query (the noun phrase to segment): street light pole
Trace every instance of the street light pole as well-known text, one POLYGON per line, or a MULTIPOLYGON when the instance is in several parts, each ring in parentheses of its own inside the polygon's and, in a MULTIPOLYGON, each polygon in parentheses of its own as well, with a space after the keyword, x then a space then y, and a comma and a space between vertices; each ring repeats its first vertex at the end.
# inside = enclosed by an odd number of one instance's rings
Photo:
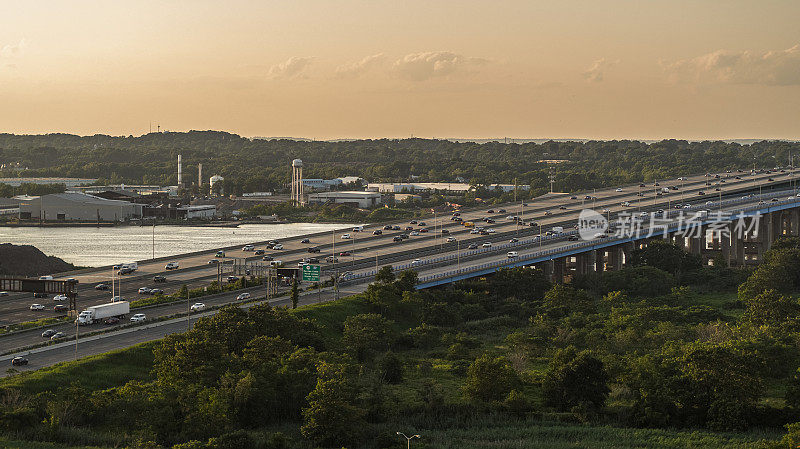
POLYGON ((410 449, 410 441, 415 438, 420 438, 420 435, 414 435, 410 436, 410 437, 401 432, 398 431, 397 434, 398 435, 402 436, 407 439, 407 448, 410 449))

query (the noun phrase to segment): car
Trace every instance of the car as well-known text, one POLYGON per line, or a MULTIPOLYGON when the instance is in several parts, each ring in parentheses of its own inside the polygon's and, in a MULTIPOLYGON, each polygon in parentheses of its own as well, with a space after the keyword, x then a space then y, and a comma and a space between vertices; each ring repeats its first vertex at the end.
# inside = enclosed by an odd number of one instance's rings
POLYGON ((127 267, 124 267, 117 271, 118 276, 119 275, 124 275, 133 273, 135 271, 131 268, 127 267))
POLYGON ((418 231, 421 233, 425 233, 429 232, 428 228, 423 228, 418 231))
POLYGON ((347 233, 341 235, 341 239, 352 239, 351 234, 347 233))
POLYGON ((423 227, 421 226, 426 226, 426 223, 424 221, 420 221, 418 224, 418 226, 423 227))
POLYGON ((265 254, 265 250, 263 249, 259 249, 254 251, 254 255, 261 255, 265 254))
POLYGON ((412 220, 408 223, 411 224, 413 225, 418 223, 417 220, 412 220))
POLYGON ((347 280, 353 277, 354 275, 351 271, 348 271, 343 273, 339 276, 340 281, 341 280, 347 280))
POLYGON ((52 340, 56 340, 67 337, 65 336, 67 335, 63 332, 57 332, 51 336, 50 339, 52 340))
POLYGON ((420 232, 415 230, 409 233, 410 236, 419 236, 420 234, 420 232))
POLYGON ((341 257, 347 257, 353 255, 348 251, 342 251, 344 252, 340 252, 339 255, 341 257))
POLYGON ((151 289, 150 290, 150 294, 153 295, 163 295, 164 293, 165 292, 161 289, 157 288, 153 288, 151 289))
POLYGON ((546 216, 548 216, 552 215, 552 211, 551 211, 548 210, 544 212, 545 217, 546 216))
POLYGON ((2 297, 9 296, 9 292, 5 291, 0 291, 0 297, 2 297))
POLYGON ((32 304, 29 308, 31 311, 44 310, 45 308, 45 306, 44 305, 35 303, 36 304, 32 304))
POLYGON ((768 182, 769 181, 771 182, 775 180, 772 178, 768 178, 768 182))
POLYGON ((469 245, 468 248, 469 249, 471 250, 478 249, 478 245, 474 243, 473 243, 469 245))
POLYGON ((139 313, 134 315, 130 318, 130 322, 142 322, 146 321, 146 315, 141 313, 139 313))
POLYGON ((68 300, 68 297, 66 295, 60 294, 53 297, 54 302, 55 301, 64 301, 68 300))
POLYGON ((691 207, 691 205, 689 204, 685 204, 681 207, 683 207, 683 209, 690 209, 691 207))
POLYGON ((238 281, 239 279, 237 276, 229 275, 226 279, 228 283, 234 283, 238 281))
POLYGON ((179 263, 175 261, 172 261, 165 265, 165 270, 171 270, 178 269, 179 267, 179 263))
POLYGON ((407 231, 411 231, 415 229, 411 226, 407 226, 403 229, 407 231))
POLYGON ((142 295, 143 294, 149 294, 151 293, 151 289, 148 287, 142 287, 138 289, 138 294, 142 295))
POLYGON ((509 251, 507 254, 507 258, 515 258, 519 255, 517 251, 509 251))
POLYGON ((372 234, 375 235, 382 235, 382 231, 380 230, 374 230, 372 234))
POLYGON ((254 246, 250 244, 246 245, 242 248, 242 251, 248 252, 250 251, 254 251, 254 246))
POLYGON ((450 234, 450 231, 446 229, 442 229, 441 232, 442 235, 445 235, 450 234))
POLYGON ((518 238, 511 238, 509 241, 509 243, 514 243, 519 242, 518 238))
POLYGON ((398 225, 394 225, 393 227, 392 225, 392 230, 397 231, 401 230, 401 227, 398 225))
POLYGON ((455 217, 457 217, 461 215, 461 213, 456 211, 457 212, 453 212, 452 216, 455 217))
POLYGON ((456 238, 451 236, 446 238, 446 242, 451 243, 451 242, 455 242, 456 240, 456 238))
POLYGON ((402 237, 398 236, 394 236, 393 239, 394 242, 401 242, 403 241, 402 237))
POLYGON ((118 324, 120 321, 121 320, 117 317, 110 317, 103 321, 105 325, 111 325, 118 324))
POLYGON ((402 234, 400 235, 401 239, 408 239, 411 237, 407 234, 402 234))
POLYGON ((269 255, 265 255, 262 257, 262 261, 270 261, 274 260, 274 257, 269 255))
POLYGON ((29 360, 23 357, 19 356, 18 356, 11 359, 11 365, 14 366, 20 366, 27 365, 29 364, 29 360))
POLYGON ((578 241, 579 239, 580 238, 576 235, 571 235, 567 237, 568 242, 569 241, 578 241))
POLYGON ((562 210, 567 210, 567 207, 562 205, 563 206, 559 206, 559 209, 562 210))
POLYGON ((56 312, 65 312, 69 310, 69 306, 68 306, 64 304, 58 304, 53 307, 53 311, 56 312))
POLYGON ((153 282, 155 282, 162 283, 167 281, 166 277, 162 275, 155 275, 153 278, 153 282))
POLYGON ((199 302, 194 304, 190 307, 191 312, 192 311, 200 311, 205 310, 206 307, 204 303, 201 303, 199 302))
POLYGON ((502 214, 506 213, 507 211, 504 209, 498 209, 497 213, 502 214))
POLYGON ((598 239, 602 239, 607 238, 607 235, 604 233, 596 233, 593 237, 593 238, 598 239))
POLYGON ((304 260, 302 261, 308 264, 319 264, 320 262, 321 261, 317 258, 315 257, 312 257, 308 258, 302 259, 304 260))
POLYGON ((284 246, 282 244, 278 243, 279 244, 275 244, 272 248, 274 250, 283 250, 284 248, 284 246))
POLYGON ((705 195, 705 192, 703 191, 698 191, 698 195, 705 195))
POLYGON ((325 260, 326 260, 327 263, 334 263, 338 261, 338 258, 334 256, 327 256, 325 260))
POLYGON ((320 253, 321 251, 322 250, 318 247, 309 247, 307 250, 308 253, 320 253))
POLYGON ((488 210, 487 211, 488 214, 493 214, 494 212, 494 210, 490 209, 488 210))
POLYGON ((516 218, 516 216, 512 215, 510 215, 505 218, 508 220, 515 220, 516 218))
POLYGON ((392 225, 386 225, 382 228, 385 230, 391 230, 393 229, 392 225))
POLYGON ((236 300, 244 300, 249 299, 251 298, 251 294, 247 292, 246 292, 239 294, 236 298, 236 300))
POLYGON ((772 200, 771 198, 771 202, 776 202, 780 201, 776 198, 773 198, 772 200))
POLYGON ((216 259, 212 259, 208 261, 207 264, 219 264, 220 262, 220 261, 216 259))
POLYGON ((577 196, 571 196, 570 199, 572 200, 576 200, 578 199, 577 196))
POLYGON ((421 259, 417 258, 415 258, 411 263, 412 266, 421 264, 421 259))
POLYGON ((225 256, 225 252, 220 250, 216 252, 215 257, 220 258, 224 258, 225 256))
POLYGON ((306 238, 303 239, 299 242, 303 244, 308 244, 310 243, 310 239, 306 238))
POLYGON ((52 329, 48 329, 44 331, 43 331, 41 335, 41 337, 45 338, 49 338, 56 333, 56 331, 52 329))
POLYGON ((615 191, 617 192, 621 192, 624 190, 621 188, 616 188, 615 191))
POLYGON ((485 242, 481 245, 483 246, 481 247, 488 248, 492 247, 492 243, 490 242, 485 242))

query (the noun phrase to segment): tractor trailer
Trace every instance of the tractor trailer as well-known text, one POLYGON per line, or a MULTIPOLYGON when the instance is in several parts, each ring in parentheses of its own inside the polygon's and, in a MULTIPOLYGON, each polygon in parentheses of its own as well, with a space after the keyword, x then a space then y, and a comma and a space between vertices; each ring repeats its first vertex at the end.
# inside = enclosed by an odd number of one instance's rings
POLYGON ((130 303, 127 301, 118 301, 89 307, 80 313, 75 322, 80 325, 87 325, 92 324, 98 321, 113 317, 122 318, 130 312, 130 303))

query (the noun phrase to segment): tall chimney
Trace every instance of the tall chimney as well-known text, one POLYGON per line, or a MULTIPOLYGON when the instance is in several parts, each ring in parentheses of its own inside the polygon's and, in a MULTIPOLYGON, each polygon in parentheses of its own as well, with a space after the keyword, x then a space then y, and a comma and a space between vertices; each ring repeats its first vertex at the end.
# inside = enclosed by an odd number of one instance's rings
POLYGON ((178 165, 177 168, 177 181, 178 187, 182 187, 182 159, 180 153, 177 158, 178 165))
POLYGON ((198 187, 202 187, 203 183, 203 181, 202 170, 203 166, 202 163, 198 164, 198 187))

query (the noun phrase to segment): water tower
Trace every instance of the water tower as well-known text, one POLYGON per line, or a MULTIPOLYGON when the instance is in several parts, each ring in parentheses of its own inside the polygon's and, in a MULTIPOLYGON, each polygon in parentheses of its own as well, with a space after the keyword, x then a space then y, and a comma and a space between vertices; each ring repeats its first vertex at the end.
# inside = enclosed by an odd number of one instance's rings
POLYGON ((294 159, 292 162, 292 170, 291 193, 291 201, 296 205, 303 206, 305 203, 303 192, 303 177, 302 173, 303 169, 303 164, 301 159, 294 159))

